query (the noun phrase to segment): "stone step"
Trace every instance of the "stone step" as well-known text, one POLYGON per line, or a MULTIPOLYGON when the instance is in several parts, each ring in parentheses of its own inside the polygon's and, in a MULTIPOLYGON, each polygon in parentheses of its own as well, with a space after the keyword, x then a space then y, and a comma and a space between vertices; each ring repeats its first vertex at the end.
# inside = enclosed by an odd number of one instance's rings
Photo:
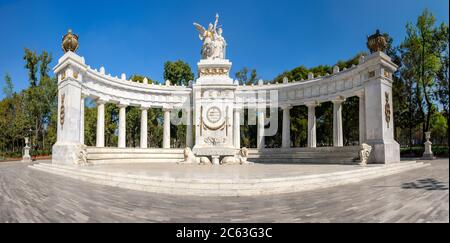
POLYGON ((31 168, 64 176, 88 182, 136 190, 168 194, 204 196, 243 196, 266 195, 280 193, 288 193, 329 187, 339 185, 358 182, 366 179, 370 179, 389 175, 413 169, 420 168, 429 164, 410 162, 403 162, 395 164, 372 167, 368 166, 357 170, 353 170, 320 174, 276 178, 260 179, 199 179, 179 178, 157 177, 149 177, 138 175, 114 173, 99 171, 94 171, 77 167, 49 164, 40 164, 30 165, 31 168))
POLYGON ((119 154, 107 153, 89 153, 88 152, 87 157, 89 160, 108 159, 116 160, 121 159, 183 159, 185 155, 181 154, 155 154, 157 153, 149 154, 135 154, 123 153, 119 154))
POLYGON ((153 149, 129 148, 107 148, 87 147, 87 158, 88 162, 94 165, 103 164, 135 163, 176 163, 184 160, 183 149, 163 149, 157 148, 153 149))
POLYGON ((276 163, 285 164, 295 163, 304 164, 356 164, 360 161, 358 161, 352 158, 287 158, 248 158, 249 161, 257 163, 272 164, 278 164, 276 163))
POLYGON ((334 152, 359 151, 361 147, 357 146, 345 146, 341 147, 321 147, 311 148, 305 147, 285 148, 273 148, 257 149, 253 148, 249 149, 249 153, 265 153, 263 152, 271 153, 275 153, 280 152, 278 153, 283 153, 290 152, 288 153, 295 152, 334 152))
POLYGON ((111 164, 140 163, 174 163, 181 162, 185 159, 181 158, 128 158, 108 159, 89 159, 88 157, 88 161, 90 164, 97 165, 111 164))
POLYGON ((87 147, 86 151, 91 154, 98 153, 102 154, 106 153, 113 154, 122 154, 126 153, 141 154, 181 154, 183 153, 183 149, 162 149, 158 148, 152 149, 129 148, 103 148, 91 147, 87 147))
POLYGON ((329 154, 321 153, 312 153, 307 152, 303 153, 283 154, 276 153, 272 154, 249 154, 248 158, 326 158, 345 157, 352 158, 359 157, 357 153, 352 152, 338 153, 329 154))

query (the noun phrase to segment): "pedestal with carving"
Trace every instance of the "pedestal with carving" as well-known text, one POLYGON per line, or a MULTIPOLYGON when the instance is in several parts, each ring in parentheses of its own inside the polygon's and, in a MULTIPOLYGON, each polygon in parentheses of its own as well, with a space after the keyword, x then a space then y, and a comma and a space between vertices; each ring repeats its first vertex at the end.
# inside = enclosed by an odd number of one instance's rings
POLYGON ((197 156, 211 156, 213 164, 219 164, 220 156, 226 156, 235 155, 236 151, 233 141, 233 117, 235 93, 236 87, 229 75, 231 64, 227 59, 214 59, 210 60, 204 59, 198 63, 199 77, 193 86, 194 108, 194 118, 196 127, 195 144, 193 151, 197 156))

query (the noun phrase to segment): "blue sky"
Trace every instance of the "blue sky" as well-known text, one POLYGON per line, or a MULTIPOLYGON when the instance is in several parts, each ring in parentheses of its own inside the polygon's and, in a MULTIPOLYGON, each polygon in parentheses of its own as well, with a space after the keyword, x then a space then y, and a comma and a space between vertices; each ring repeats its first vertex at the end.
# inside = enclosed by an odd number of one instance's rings
POLYGON ((6 72, 12 76, 16 92, 28 86, 27 73, 22 59, 24 46, 40 52, 45 49, 53 54, 52 68, 63 53, 61 49, 61 37, 71 27, 80 37, 79 55, 84 56, 88 65, 94 68, 105 67, 107 73, 118 76, 122 73, 147 75, 159 81, 163 80, 163 66, 165 61, 181 59, 189 63, 195 72, 200 53, 201 42, 192 23, 196 22, 205 25, 213 21, 216 12, 220 13, 220 19, 228 45, 227 56, 233 63, 233 73, 245 66, 257 69, 259 76, 266 80, 273 78, 284 71, 302 65, 309 67, 321 64, 331 65, 342 59, 347 59, 359 52, 365 50, 366 36, 372 33, 378 28, 383 32, 388 32, 397 43, 404 39, 406 22, 410 21, 414 22, 424 9, 428 8, 436 17, 439 23, 444 21, 448 24, 449 0, 379 0, 375 1, 339 0, 296 1, 274 0, 217 0, 113 1, 86 1, 82 0, 70 1, 70 5, 65 1, 16 1, 0 0, 0 62, 1 88, 4 84, 3 76, 6 72))

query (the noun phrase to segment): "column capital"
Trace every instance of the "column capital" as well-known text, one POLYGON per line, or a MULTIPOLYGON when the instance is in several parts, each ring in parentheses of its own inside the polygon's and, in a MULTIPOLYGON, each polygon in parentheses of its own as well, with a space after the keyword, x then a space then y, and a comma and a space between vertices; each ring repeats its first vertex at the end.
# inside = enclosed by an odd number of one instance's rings
POLYGON ((100 98, 99 97, 96 101, 97 104, 104 104, 108 103, 108 100, 100 98))
POLYGON ((150 107, 148 106, 142 106, 142 104, 139 108, 141 111, 150 109, 150 107))
POLYGON ((284 105, 282 105, 279 107, 283 110, 288 110, 292 109, 292 105, 288 104, 284 105))
POLYGON ((320 103, 319 101, 309 101, 311 102, 307 102, 306 101, 305 106, 310 107, 315 107, 321 104, 320 103))
POLYGON ((170 112, 174 109, 171 107, 163 107, 162 110, 164 112, 168 111, 169 112, 170 112))
POLYGON ((117 107, 122 108, 127 108, 125 107, 129 106, 129 104, 123 103, 119 103, 118 102, 117 107))
POLYGON ((344 102, 346 100, 344 96, 338 96, 336 97, 330 101, 334 104, 340 104, 344 102))

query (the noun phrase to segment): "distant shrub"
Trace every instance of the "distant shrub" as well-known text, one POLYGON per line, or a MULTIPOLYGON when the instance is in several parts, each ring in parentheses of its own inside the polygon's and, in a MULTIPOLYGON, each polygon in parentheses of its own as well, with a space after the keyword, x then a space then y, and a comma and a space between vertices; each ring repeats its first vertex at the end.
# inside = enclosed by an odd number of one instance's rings
MULTIPOLYGON (((401 148, 400 152, 402 157, 419 157, 423 156, 424 151, 424 147, 423 146, 421 147, 405 147, 401 148)), ((432 149, 434 156, 441 157, 448 157, 449 155, 449 147, 444 145, 445 146, 440 145, 442 146, 436 145, 438 146, 432 146, 432 149)))

